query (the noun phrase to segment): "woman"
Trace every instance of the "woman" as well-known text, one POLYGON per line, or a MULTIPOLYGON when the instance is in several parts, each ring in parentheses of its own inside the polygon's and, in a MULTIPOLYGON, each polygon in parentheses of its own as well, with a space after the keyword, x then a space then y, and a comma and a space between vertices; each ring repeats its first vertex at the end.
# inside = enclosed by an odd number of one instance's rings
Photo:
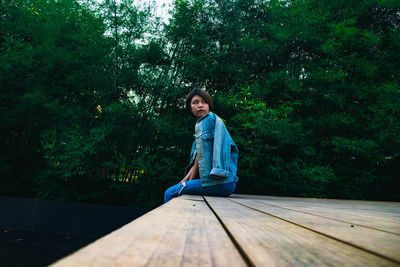
POLYGON ((228 196, 234 192, 238 178, 236 175, 238 156, 238 150, 223 122, 219 117, 210 111, 212 107, 212 100, 209 94, 201 89, 194 89, 186 96, 186 108, 190 110, 198 119, 195 126, 195 140, 192 147, 189 166, 186 169, 186 175, 178 184, 166 189, 164 197, 164 204, 173 198, 184 194, 199 195, 222 196, 228 196))

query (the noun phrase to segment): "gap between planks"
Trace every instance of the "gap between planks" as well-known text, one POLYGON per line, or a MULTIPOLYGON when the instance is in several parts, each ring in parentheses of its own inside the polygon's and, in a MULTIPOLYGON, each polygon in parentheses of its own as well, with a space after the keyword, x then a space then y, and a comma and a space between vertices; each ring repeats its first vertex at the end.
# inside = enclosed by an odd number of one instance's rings
POLYGON ((344 220, 342 220, 326 216, 324 216, 310 212, 301 210, 298 210, 281 206, 273 204, 263 202, 255 200, 251 200, 253 201, 264 205, 267 205, 283 209, 300 213, 302 213, 310 215, 332 220, 357 226, 367 228, 374 230, 396 235, 400 236, 400 234, 399 233, 386 230, 382 229, 378 229, 378 228, 366 225, 356 223, 344 220))
MULTIPOLYGON (((364 243, 350 242, 345 239, 339 237, 334 234, 324 231, 314 229, 304 223, 297 223, 292 220, 283 218, 284 216, 274 214, 242 203, 234 200, 230 198, 226 198, 234 203, 241 205, 245 207, 262 213, 284 221, 313 232, 333 239, 340 242, 354 247, 377 256, 398 264, 400 264, 400 260, 399 260, 396 252, 396 248, 391 249, 389 245, 390 252, 384 251, 386 253, 380 253, 375 250, 367 245, 363 244, 364 243)), ((284 208, 277 206, 263 203, 263 202, 254 201, 253 199, 250 200, 242 197, 243 200, 248 201, 253 201, 257 203, 261 203, 263 205, 275 206, 276 208, 281 209, 289 210, 295 212, 302 213, 306 214, 306 213, 284 208)), ((331 220, 331 218, 325 218, 321 216, 317 216, 313 214, 307 214, 307 215, 319 217, 324 219, 331 220)), ((378 230, 376 229, 372 229, 373 231, 378 230)), ((351 223, 347 224, 355 225, 351 223)), ((400 245, 400 238, 399 243, 400 245)))
POLYGON ((256 266, 291 266, 296 265, 319 266, 323 265, 350 266, 389 266, 398 265, 387 259, 373 254, 325 235, 313 231, 258 210, 247 207, 243 205, 239 205, 230 199, 217 197, 205 197, 206 200, 240 246, 246 253, 256 266))
POLYGON ((249 256, 234 237, 222 220, 215 211, 212 207, 208 202, 204 196, 203 197, 204 201, 207 205, 225 231, 228 236, 238 251, 241 256, 248 266, 255 267, 256 265, 254 264, 249 256))
POLYGON ((99 239, 74 253, 54 263, 53 266, 228 266, 247 266, 241 256, 226 234, 218 221, 200 196, 191 196, 191 199, 175 199, 151 211, 104 237, 99 239))
POLYGON ((373 229, 387 232, 387 233, 400 235, 400 203, 387 202, 379 203, 368 201, 361 202, 357 200, 357 205, 353 205, 355 201, 350 200, 347 206, 345 200, 341 200, 339 205, 335 199, 331 201, 324 199, 306 199, 282 197, 282 199, 274 197, 243 195, 233 195, 239 199, 244 199, 282 208, 286 208, 305 213, 327 218, 373 229), (382 212, 382 209, 387 210, 389 206, 390 212, 382 212), (246 196, 244 198, 240 196, 246 196), (332 217, 334 213, 334 219, 332 217))

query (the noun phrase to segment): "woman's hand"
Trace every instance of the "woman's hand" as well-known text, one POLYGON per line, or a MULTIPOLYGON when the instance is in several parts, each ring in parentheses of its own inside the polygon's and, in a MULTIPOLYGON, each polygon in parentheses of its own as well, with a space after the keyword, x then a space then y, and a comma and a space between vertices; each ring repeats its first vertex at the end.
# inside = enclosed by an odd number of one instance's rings
POLYGON ((184 176, 186 177, 184 178, 179 182, 185 185, 185 182, 190 178, 188 176, 184 176))

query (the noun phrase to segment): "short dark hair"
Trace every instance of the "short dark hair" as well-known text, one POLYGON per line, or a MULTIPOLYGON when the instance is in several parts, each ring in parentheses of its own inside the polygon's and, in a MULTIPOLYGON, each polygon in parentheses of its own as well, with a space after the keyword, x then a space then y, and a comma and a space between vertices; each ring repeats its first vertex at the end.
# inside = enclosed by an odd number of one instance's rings
POLYGON ((189 110, 191 110, 191 101, 194 96, 197 95, 201 96, 209 106, 210 111, 213 105, 211 97, 207 92, 199 88, 196 88, 189 92, 190 93, 186 96, 185 107, 189 110))

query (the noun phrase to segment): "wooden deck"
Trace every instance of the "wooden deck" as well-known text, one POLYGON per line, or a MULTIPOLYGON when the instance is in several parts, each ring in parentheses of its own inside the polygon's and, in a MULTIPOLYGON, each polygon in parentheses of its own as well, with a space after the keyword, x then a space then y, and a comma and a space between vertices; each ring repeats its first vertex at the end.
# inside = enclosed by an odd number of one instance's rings
POLYGON ((192 196, 184 195, 163 205, 69 256, 55 263, 54 266, 238 266, 400 266, 400 203, 388 202, 356 201, 276 197, 235 194, 228 198, 192 196))

